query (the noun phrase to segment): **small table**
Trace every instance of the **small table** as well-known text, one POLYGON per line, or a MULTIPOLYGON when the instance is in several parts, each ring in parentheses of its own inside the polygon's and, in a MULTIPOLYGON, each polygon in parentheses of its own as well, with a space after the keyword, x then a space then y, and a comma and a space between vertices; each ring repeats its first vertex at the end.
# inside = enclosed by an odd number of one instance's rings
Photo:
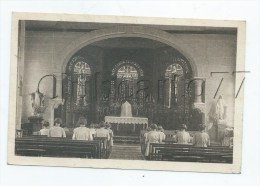
POLYGON ((132 124, 133 126, 133 132, 135 132, 135 125, 142 125, 144 130, 148 125, 148 118, 136 117, 123 117, 109 116, 105 116, 105 122, 115 124, 117 125, 117 130, 119 130, 119 125, 121 125, 132 124))

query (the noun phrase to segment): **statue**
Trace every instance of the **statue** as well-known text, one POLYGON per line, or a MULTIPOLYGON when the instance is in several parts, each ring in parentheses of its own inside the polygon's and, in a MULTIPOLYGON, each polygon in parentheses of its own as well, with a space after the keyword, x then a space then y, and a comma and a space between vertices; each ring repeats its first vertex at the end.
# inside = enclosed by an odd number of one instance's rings
POLYGON ((217 102, 216 107, 216 112, 218 120, 222 120, 226 119, 226 109, 227 107, 225 102, 221 95, 220 95, 217 102))
POLYGON ((120 117, 132 117, 132 110, 131 105, 127 100, 126 102, 122 104, 121 109, 121 113, 120 117))
POLYGON ((209 123, 208 130, 210 136, 212 140, 218 140, 220 139, 224 129, 225 129, 227 125, 226 120, 227 115, 226 117, 227 106, 222 96, 220 95, 217 101, 214 103, 212 105, 208 115, 209 119, 209 123))
POLYGON ((32 107, 33 111, 32 115, 35 116, 39 116, 41 112, 42 113, 43 113, 46 107, 45 108, 44 101, 44 94, 39 91, 39 89, 37 89, 35 93, 34 91, 31 95, 32 107))
POLYGON ((216 103, 213 104, 208 115, 209 116, 209 120, 215 124, 225 124, 225 121, 227 116, 226 115, 227 106, 222 96, 220 95, 216 103))

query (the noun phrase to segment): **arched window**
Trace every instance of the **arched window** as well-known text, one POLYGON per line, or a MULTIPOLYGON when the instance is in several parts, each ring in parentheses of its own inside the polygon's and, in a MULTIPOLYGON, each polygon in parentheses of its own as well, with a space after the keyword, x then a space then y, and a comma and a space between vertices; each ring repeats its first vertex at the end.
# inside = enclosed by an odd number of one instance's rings
POLYGON ((79 118, 83 116, 91 120, 91 113, 90 113, 92 102, 91 96, 92 96, 91 88, 92 84, 92 70, 89 64, 87 59, 81 56, 77 55, 70 60, 67 65, 66 69, 66 73, 63 78, 63 84, 62 91, 63 97, 65 101, 61 111, 62 115, 62 119, 66 124, 67 126, 71 126, 75 127, 79 118))
POLYGON ((89 94, 89 78, 91 74, 91 71, 89 66, 86 62, 80 61, 78 62, 76 62, 73 70, 74 76, 76 80, 77 83, 75 88, 74 89, 74 94, 76 99, 74 99, 76 104, 76 105, 85 106, 88 104, 89 94))
POLYGON ((165 93, 165 105, 169 107, 170 109, 173 104, 178 102, 178 86, 179 80, 183 75, 183 69, 181 65, 177 64, 170 64, 166 69, 164 76, 166 80, 165 93))
POLYGON ((126 101, 128 101, 132 106, 132 110, 134 115, 137 116, 142 113, 141 112, 142 108, 143 109, 145 99, 144 84, 144 73, 141 67, 138 63, 132 61, 126 60, 117 63, 112 70, 111 76, 112 78, 110 85, 110 98, 111 98, 109 102, 110 106, 110 111, 114 114, 120 114, 120 108, 122 104, 126 101))
POLYGON ((128 65, 127 64, 122 66, 118 69, 116 76, 117 78, 117 85, 118 89, 117 92, 119 100, 126 100, 131 97, 134 97, 137 87, 138 76, 139 77, 137 69, 134 66, 128 65))

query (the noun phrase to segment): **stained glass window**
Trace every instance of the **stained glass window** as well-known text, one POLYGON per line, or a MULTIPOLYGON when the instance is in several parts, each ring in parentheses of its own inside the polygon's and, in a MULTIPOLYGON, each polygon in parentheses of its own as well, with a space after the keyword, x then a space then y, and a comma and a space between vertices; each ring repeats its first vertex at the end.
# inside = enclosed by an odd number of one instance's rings
POLYGON ((182 76, 183 74, 183 68, 178 64, 172 64, 168 66, 165 73, 165 78, 170 78, 174 76, 172 75, 182 76))
POLYGON ((91 74, 91 71, 89 66, 86 62, 80 61, 81 62, 77 62, 74 67, 74 73, 78 74, 82 74, 89 75, 91 74))
POLYGON ((169 107, 167 108, 171 108, 174 103, 177 103, 178 85, 178 81, 181 76, 183 76, 183 68, 178 64, 172 64, 168 66, 165 72, 165 78, 167 81, 166 80, 165 93, 165 104, 169 107))
POLYGON ((77 77, 77 93, 76 104, 79 105, 86 106, 88 101, 89 93, 88 95, 89 89, 88 78, 91 74, 91 71, 89 65, 85 62, 79 61, 81 62, 77 62, 74 67, 74 73, 77 77))
POLYGON ((126 79, 130 80, 131 79, 138 79, 138 73, 135 67, 129 65, 125 65, 121 67, 120 67, 117 73, 117 78, 126 79))
POLYGON ((124 65, 118 69, 117 74, 117 83, 118 91, 117 89, 118 98, 121 100, 126 100, 132 98, 134 98, 137 87, 138 75, 137 69, 134 67, 130 65, 124 65))

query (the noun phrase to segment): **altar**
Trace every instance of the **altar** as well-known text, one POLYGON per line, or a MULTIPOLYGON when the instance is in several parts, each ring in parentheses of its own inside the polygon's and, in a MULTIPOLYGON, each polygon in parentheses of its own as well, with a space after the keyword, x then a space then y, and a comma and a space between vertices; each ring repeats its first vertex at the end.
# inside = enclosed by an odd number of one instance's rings
POLYGON ((125 129, 130 129, 130 131, 128 130, 129 134, 139 132, 144 129, 148 126, 148 118, 136 117, 123 117, 109 116, 105 116, 105 122, 110 123, 112 127, 115 131, 115 133, 123 133, 127 132, 125 129))
POLYGON ((105 122, 111 124, 111 127, 115 134, 116 135, 139 135, 141 130, 144 130, 147 126, 148 128, 148 118, 140 117, 133 117, 132 114, 131 105, 130 103, 126 101, 121 107, 121 113, 120 117, 116 116, 105 116, 105 122))

